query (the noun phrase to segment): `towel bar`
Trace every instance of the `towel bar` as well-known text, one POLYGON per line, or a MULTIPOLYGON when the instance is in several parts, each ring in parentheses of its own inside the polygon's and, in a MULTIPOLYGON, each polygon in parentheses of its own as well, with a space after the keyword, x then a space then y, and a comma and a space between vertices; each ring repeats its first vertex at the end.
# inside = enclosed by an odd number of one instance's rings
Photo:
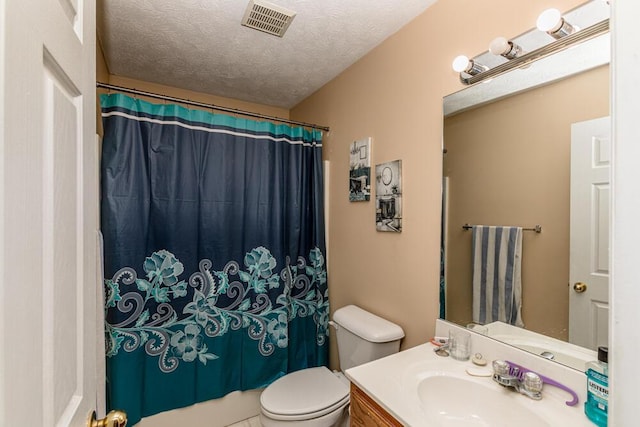
MULTIPOLYGON (((540 225, 536 225, 533 227, 527 228, 523 228, 524 231, 534 231, 537 233, 541 233, 542 231, 542 226, 540 225)), ((465 224, 461 227, 465 230, 469 230, 472 229, 473 226, 468 224, 465 224)))

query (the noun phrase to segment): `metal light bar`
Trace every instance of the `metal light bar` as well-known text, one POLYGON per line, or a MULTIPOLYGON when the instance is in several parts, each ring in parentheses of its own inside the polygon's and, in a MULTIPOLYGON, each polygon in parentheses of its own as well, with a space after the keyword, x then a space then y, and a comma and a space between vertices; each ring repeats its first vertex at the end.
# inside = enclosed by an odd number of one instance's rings
POLYGON ((469 85, 477 83, 484 80, 496 77, 514 69, 522 67, 560 51, 564 50, 574 45, 599 36, 609 31, 609 18, 598 23, 552 42, 540 48, 513 59, 490 69, 472 76, 463 76, 464 73, 460 73, 460 81, 464 84, 469 85))

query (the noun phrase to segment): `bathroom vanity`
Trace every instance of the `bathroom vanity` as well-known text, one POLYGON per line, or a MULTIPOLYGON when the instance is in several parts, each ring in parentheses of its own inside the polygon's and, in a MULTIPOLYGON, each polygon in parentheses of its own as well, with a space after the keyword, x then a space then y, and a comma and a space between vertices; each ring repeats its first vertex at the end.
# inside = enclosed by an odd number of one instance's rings
POLYGON ((377 403, 368 395, 356 385, 352 382, 350 394, 350 425, 359 427, 380 426, 387 426, 394 427, 403 425, 377 403))
MULTIPOLYGON (((474 365, 471 361, 460 361, 436 355, 434 345, 427 343, 375 361, 346 370, 345 374, 351 382, 351 426, 446 426, 455 421, 459 423, 499 426, 590 426, 591 424, 584 414, 583 407, 586 395, 586 380, 583 372, 575 370, 478 334, 472 334, 472 354, 480 353, 488 363, 483 367, 474 365), (573 400, 572 394, 551 384, 544 384, 541 400, 534 400, 509 387, 505 387, 494 381, 491 362, 496 359, 506 360, 516 363, 562 384, 575 392, 578 402, 572 406, 567 405, 573 400)), ((438 320, 436 335, 447 336, 447 329, 459 327, 438 320)))

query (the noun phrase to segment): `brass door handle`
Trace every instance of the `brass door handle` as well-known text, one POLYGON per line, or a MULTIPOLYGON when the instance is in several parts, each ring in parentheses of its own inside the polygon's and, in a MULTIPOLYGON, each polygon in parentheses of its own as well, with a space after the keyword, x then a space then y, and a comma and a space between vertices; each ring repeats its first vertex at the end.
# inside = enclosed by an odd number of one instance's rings
POLYGON ((101 419, 96 419, 96 412, 92 411, 87 423, 87 427, 125 427, 127 423, 127 414, 123 411, 117 410, 113 410, 108 413, 106 417, 101 419))
POLYGON ((588 285, 582 282, 576 282, 573 287, 574 291, 578 293, 582 293, 586 291, 588 285))

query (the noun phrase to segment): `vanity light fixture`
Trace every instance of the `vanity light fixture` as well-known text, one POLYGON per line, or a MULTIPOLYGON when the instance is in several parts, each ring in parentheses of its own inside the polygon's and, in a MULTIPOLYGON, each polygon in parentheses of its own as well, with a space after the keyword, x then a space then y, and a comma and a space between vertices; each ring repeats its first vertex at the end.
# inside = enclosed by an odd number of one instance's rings
POLYGON ((474 61, 463 55, 459 55, 453 60, 452 65, 453 70, 459 73, 465 73, 471 76, 476 75, 489 69, 485 66, 474 61))
MULTIPOLYGON (((557 9, 548 9, 541 13, 537 21, 537 27, 523 35, 529 41, 525 44, 523 36, 517 38, 517 43, 503 37, 499 37, 493 40, 489 47, 489 53, 509 59, 489 68, 481 63, 491 63, 495 62, 483 53, 471 59, 465 56, 459 56, 453 61, 452 66, 455 71, 459 73, 460 81, 467 86, 481 82, 486 82, 511 70, 527 68, 530 64, 578 44, 599 37, 609 31, 609 22, 608 18, 594 24, 589 24, 581 28, 573 25, 566 21, 557 9), (534 48, 541 43, 539 31, 544 31, 556 40, 546 42, 541 46, 534 48), (524 43, 528 48, 533 50, 525 52, 519 43, 524 43)), ((605 11, 601 10, 589 19, 596 20, 605 11)), ((584 9, 588 15, 591 9, 584 9)), ((587 4, 595 4, 596 0, 587 4)), ((578 16, 569 14, 569 16, 578 16)))
POLYGON ((569 23, 568 23, 562 16, 559 10, 555 9, 547 9, 540 14, 536 23, 538 30, 545 32, 554 38, 559 39, 572 34, 578 29, 569 23))
POLYGON ((510 60, 515 58, 523 54, 524 52, 522 48, 514 42, 510 41, 503 37, 497 37, 490 43, 489 47, 489 51, 493 54, 502 56, 510 60))

